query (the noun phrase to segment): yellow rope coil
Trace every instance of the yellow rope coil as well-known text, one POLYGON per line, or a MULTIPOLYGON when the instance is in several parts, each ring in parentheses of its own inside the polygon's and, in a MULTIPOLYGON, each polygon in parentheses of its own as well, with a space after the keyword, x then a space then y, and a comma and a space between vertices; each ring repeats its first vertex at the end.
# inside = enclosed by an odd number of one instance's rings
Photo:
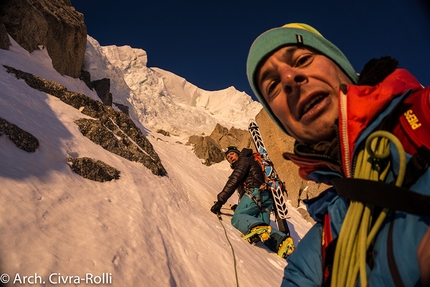
MULTIPOLYGON (((373 210, 373 206, 356 201, 351 201, 340 232, 335 253, 333 267, 331 286, 342 286, 351 287, 356 286, 358 277, 360 281, 360 286, 367 286, 366 261, 366 257, 367 251, 372 243, 375 236, 387 215, 389 210, 385 209, 380 213, 373 226, 371 226, 373 210)), ((390 140, 396 148, 400 158, 399 171, 396 181, 396 186, 400 187, 402 185, 406 168, 406 156, 401 142, 391 133, 384 131, 376 131, 368 137, 365 144, 365 148, 358 152, 357 162, 354 174, 354 178, 366 179, 377 181, 384 181, 391 166, 391 162, 388 159, 390 155, 390 140)))

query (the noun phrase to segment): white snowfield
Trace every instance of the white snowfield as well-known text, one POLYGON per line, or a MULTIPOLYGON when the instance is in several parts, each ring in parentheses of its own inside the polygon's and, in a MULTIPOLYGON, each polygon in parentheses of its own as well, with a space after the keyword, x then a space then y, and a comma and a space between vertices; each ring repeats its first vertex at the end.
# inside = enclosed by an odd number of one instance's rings
MULTIPOLYGON (((92 74, 92 80, 110 77, 114 102, 128 105, 133 119, 146 134, 160 157, 169 175, 164 177, 155 176, 144 166, 110 153, 83 136, 74 121, 87 116, 53 96, 33 89, 0 66, 0 117, 36 136, 41 146, 32 154, 19 149, 4 135, 0 136, 0 281, 24 285, 51 286, 69 283, 80 285, 139 286, 236 286, 233 255, 220 222, 209 210, 225 183, 231 171, 226 161, 207 168, 192 152, 192 147, 184 145, 187 134, 210 133, 217 122, 240 128, 262 108, 248 96, 231 87, 221 91, 203 91, 180 77, 166 71, 146 67, 147 60, 146 51, 126 47, 100 47, 95 39, 88 37, 86 67, 92 74), (119 180, 101 183, 85 179, 72 172, 65 160, 69 157, 90 157, 104 162, 122 171, 119 180), (170 131, 174 136, 167 137, 155 132, 158 128, 170 131)), ((253 246, 242 240, 240 234, 230 223, 231 215, 223 215, 223 224, 234 249, 239 286, 280 286, 286 261, 261 245, 253 246)), ((0 50, 0 63, 60 83, 72 91, 80 92, 94 99, 98 99, 96 92, 88 89, 82 81, 58 74, 53 68, 47 51, 43 49, 29 54, 12 39, 10 50, 0 50)), ((291 206, 289 223, 296 245, 311 226, 291 206)), ((234 204, 237 198, 231 198, 229 204, 234 204)), ((223 209, 227 214, 233 214, 229 209, 223 209)))

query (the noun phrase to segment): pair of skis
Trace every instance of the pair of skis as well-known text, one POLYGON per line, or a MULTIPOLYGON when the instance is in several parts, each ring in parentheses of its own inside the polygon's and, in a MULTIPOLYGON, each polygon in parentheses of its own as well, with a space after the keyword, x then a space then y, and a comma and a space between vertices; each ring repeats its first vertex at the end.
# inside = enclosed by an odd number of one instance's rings
POLYGON ((290 232, 287 221, 288 215, 287 217, 288 212, 287 205, 285 197, 286 190, 283 183, 280 179, 274 168, 273 164, 269 157, 268 153, 263 142, 262 137, 260 133, 259 128, 255 121, 251 119, 249 122, 248 129, 252 138, 257 152, 261 154, 263 164, 265 168, 266 177, 273 196, 274 204, 274 210, 276 222, 279 231, 283 232, 288 236, 290 236, 290 232))

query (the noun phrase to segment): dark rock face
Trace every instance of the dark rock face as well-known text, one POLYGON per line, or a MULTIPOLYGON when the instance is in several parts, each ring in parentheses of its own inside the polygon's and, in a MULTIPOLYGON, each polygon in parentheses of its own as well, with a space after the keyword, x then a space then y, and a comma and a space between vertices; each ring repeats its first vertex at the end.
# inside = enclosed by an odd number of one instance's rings
POLYGON ((113 102, 112 102, 117 108, 127 115, 129 115, 129 107, 125 105, 113 102))
POLYGON ((189 139, 188 144, 192 144, 194 147, 194 151, 198 158, 202 159, 205 165, 211 165, 225 160, 225 156, 223 150, 230 145, 236 145, 240 150, 243 148, 250 148, 255 150, 253 143, 248 131, 234 128, 233 126, 230 130, 218 124, 217 124, 214 130, 210 136, 191 136, 189 139))
POLYGON ((81 80, 85 83, 88 88, 92 90, 93 88, 91 81, 91 75, 88 71, 82 70, 81 71, 79 78, 81 80))
POLYGON ((165 136, 170 136, 170 133, 162 129, 158 129, 156 132, 161 134, 165 136))
POLYGON ((22 79, 31 87, 59 98, 63 102, 79 110, 84 114, 97 119, 95 120, 81 119, 76 122, 84 135, 111 152, 133 161, 140 162, 149 169, 153 174, 161 176, 167 175, 167 171, 164 168, 158 155, 151 144, 141 131, 134 123, 129 116, 121 112, 116 111, 112 108, 90 98, 82 94, 68 91, 65 87, 55 82, 44 79, 31 74, 14 69, 14 68, 5 66, 8 72, 14 74, 17 78, 22 79))
POLYGON ((3 23, 8 33, 18 44, 29 52, 39 49, 41 46, 46 47, 48 53, 52 60, 53 66, 60 74, 67 75, 75 78, 79 77, 83 64, 85 52, 87 32, 83 14, 78 12, 71 5, 70 0, 2 0, 0 3, 0 23, 3 23))
POLYGON ((101 161, 92 159, 87 157, 79 158, 74 158, 68 157, 68 163, 72 170, 72 171, 81 176, 88 179, 101 182, 110 181, 114 179, 119 179, 120 175, 120 171, 108 165, 101 161))
POLYGON ((96 80, 91 82, 99 97, 105 106, 112 106, 112 95, 110 92, 110 79, 106 78, 102 78, 104 79, 96 80))
POLYGON ((160 175, 164 175, 165 171, 161 168, 162 166, 153 161, 140 147, 134 144, 132 139, 127 135, 121 132, 115 124, 105 123, 111 127, 106 128, 102 120, 80 119, 74 122, 79 126, 81 133, 95 143, 103 147, 103 148, 128 160, 141 163, 147 167, 155 174, 160 175))
POLYGON ((4 134, 19 148, 27 152, 35 152, 39 146, 39 142, 36 137, 29 133, 23 130, 17 126, 1 118, 0 119, 0 136, 4 134))
POLYGON ((194 146, 194 152, 198 158, 203 159, 203 163, 208 166, 212 165, 212 164, 220 162, 225 159, 224 155, 218 142, 208 136, 204 137, 200 136, 191 136, 188 142, 194 146))
POLYGON ((0 49, 8 50, 10 45, 11 45, 8 35, 7 36, 7 31, 5 25, 2 23, 0 23, 0 49))

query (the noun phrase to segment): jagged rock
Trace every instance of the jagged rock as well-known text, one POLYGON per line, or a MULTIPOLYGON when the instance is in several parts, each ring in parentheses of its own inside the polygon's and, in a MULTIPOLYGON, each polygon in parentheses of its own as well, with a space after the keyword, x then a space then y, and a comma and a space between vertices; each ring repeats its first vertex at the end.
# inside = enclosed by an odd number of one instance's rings
POLYGON ((209 136, 217 142, 218 142, 221 149, 224 149, 230 145, 236 145, 239 149, 246 148, 254 148, 252 140, 247 130, 238 129, 234 127, 232 127, 229 129, 218 124, 217 124, 215 128, 209 136))
POLYGON ((266 111, 263 108, 256 117, 256 121, 259 126, 262 137, 270 157, 281 180, 285 182, 285 185, 288 192, 288 198, 294 206, 298 207, 300 200, 316 197, 329 186, 322 184, 317 184, 311 181, 307 181, 300 178, 298 174, 298 166, 291 162, 284 159, 281 153, 289 151, 292 152, 294 148, 294 139, 282 132, 270 118, 266 111))
POLYGON ((35 152, 39 146, 39 142, 36 137, 29 133, 23 130, 17 126, 1 118, 0 119, 0 137, 3 133, 19 148, 27 152, 35 152))
POLYGON ((160 166, 156 164, 153 160, 136 145, 133 142, 127 135, 123 134, 114 125, 112 130, 106 128, 100 120, 84 119, 79 119, 74 122, 79 126, 81 133, 95 143, 107 150, 131 161, 140 162, 150 169, 154 174, 161 175, 165 175, 159 173, 164 170, 160 170, 160 166))
MULTIPOLYGON (((149 169, 156 175, 163 176, 167 174, 158 155, 149 141, 128 115, 121 112, 115 111, 111 106, 104 106, 101 102, 91 99, 83 94, 69 91, 63 86, 55 82, 21 71, 15 69, 11 67, 5 66, 8 72, 14 74, 17 78, 22 79, 29 85, 34 88, 57 97, 65 103, 70 105, 78 109, 84 114, 96 119, 97 124, 93 122, 88 130, 92 131, 98 128, 98 132, 103 134, 112 138, 113 134, 122 139, 124 151, 120 151, 112 148, 112 146, 104 144, 104 145, 117 151, 120 155, 127 155, 126 158, 140 162, 149 169), (128 155, 130 152, 133 156, 128 155)), ((93 140, 98 138, 92 135, 93 140)), ((98 144, 104 141, 98 140, 98 144)), ((94 132, 87 132, 86 133, 91 134, 94 132)))
POLYGON ((80 158, 76 158, 68 157, 68 163, 72 170, 72 171, 81 176, 88 179, 101 182, 110 181, 114 179, 119 179, 120 175, 120 171, 114 168, 99 160, 95 160, 91 158, 86 157, 80 158))
POLYGON ((8 73, 14 74, 18 79, 22 79, 31 87, 38 90, 43 91, 57 97, 59 97, 68 90, 63 86, 53 81, 46 80, 35 75, 25 72, 21 71, 9 66, 4 65, 8 73))
POLYGON ((9 37, 8 37, 6 28, 4 24, 2 23, 0 23, 0 49, 9 50, 9 46, 11 45, 9 37))
POLYGON ((120 110, 127 115, 129 115, 129 107, 125 105, 113 102, 114 105, 120 110))
POLYGON ((85 83, 88 88, 92 90, 93 88, 91 81, 91 76, 90 72, 83 70, 81 70, 81 72, 79 76, 79 79, 83 81, 85 83))
POLYGON ((198 136, 191 136, 188 142, 194 146, 194 152, 198 158, 203 159, 203 163, 208 166, 209 166, 215 163, 218 163, 225 159, 224 155, 220 147, 219 143, 212 138, 207 136, 206 137, 198 136))
POLYGON ((67 75, 75 78, 79 77, 83 64, 86 46, 87 30, 84 20, 83 14, 77 11, 71 5, 70 0, 2 0, 0 3, 0 23, 4 24, 8 33, 18 44, 29 52, 39 49, 39 45, 45 47, 52 61, 53 66, 60 74, 67 75))
POLYGON ((91 82, 92 85, 96 91, 99 98, 100 98, 104 105, 108 106, 112 106, 112 95, 110 92, 110 79, 106 78, 102 78, 104 79, 96 80, 91 82))
POLYGON ((158 128, 157 133, 159 133, 165 136, 170 136, 170 133, 164 130, 160 129, 159 130, 158 128))
POLYGON ((255 150, 252 141, 248 131, 239 129, 233 127, 229 129, 218 124, 217 124, 210 136, 199 136, 195 135, 190 137, 187 144, 190 144, 194 146, 194 152, 198 158, 202 159, 204 163, 208 166, 225 160, 225 156, 223 150, 230 145, 236 145, 239 149, 246 148, 251 148, 255 150))

